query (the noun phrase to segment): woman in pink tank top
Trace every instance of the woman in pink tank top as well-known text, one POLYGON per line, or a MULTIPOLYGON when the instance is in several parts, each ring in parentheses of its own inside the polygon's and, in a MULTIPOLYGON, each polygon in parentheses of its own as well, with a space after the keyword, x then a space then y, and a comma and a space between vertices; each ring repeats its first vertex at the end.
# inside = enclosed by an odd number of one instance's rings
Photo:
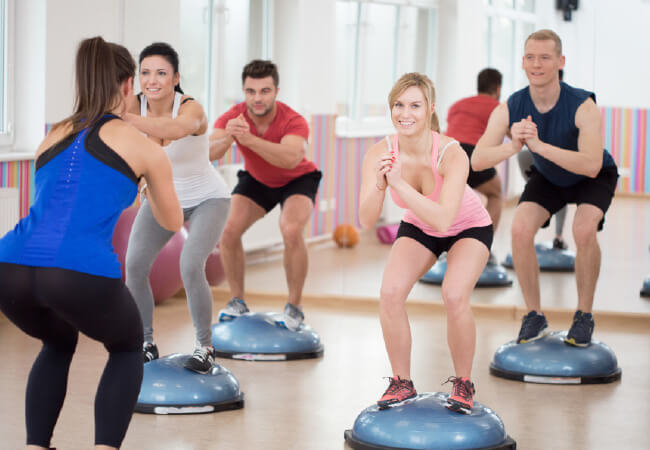
POLYGON ((363 228, 372 228, 380 216, 387 186, 396 203, 406 210, 384 272, 380 295, 380 318, 386 346, 393 373, 389 387, 378 402, 380 408, 390 407, 417 396, 410 374, 411 335, 405 304, 409 292, 422 275, 430 269, 442 252, 447 251, 447 268, 442 285, 442 295, 447 313, 447 337, 455 374, 447 380, 454 383, 446 405, 449 409, 464 413, 471 413, 475 389, 470 377, 475 348, 476 330, 469 301, 471 292, 487 262, 493 235, 490 217, 473 191, 466 184, 469 168, 468 157, 456 141, 438 133, 438 121, 434 111, 435 91, 430 78, 418 73, 407 73, 399 79, 389 94, 391 117, 398 135, 375 144, 367 153, 363 161, 359 217, 363 228))

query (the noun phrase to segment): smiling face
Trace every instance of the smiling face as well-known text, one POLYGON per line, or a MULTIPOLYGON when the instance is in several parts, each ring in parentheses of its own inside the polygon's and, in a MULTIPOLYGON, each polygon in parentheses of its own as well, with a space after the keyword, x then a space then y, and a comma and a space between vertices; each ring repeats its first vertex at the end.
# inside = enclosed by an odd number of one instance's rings
POLYGON ((247 77, 244 82, 243 89, 245 96, 245 100, 248 111, 252 116, 261 117, 265 116, 271 112, 275 104, 275 100, 279 89, 275 86, 272 76, 261 78, 257 78, 247 77))
POLYGON ((391 118, 394 126, 399 134, 408 135, 415 135, 430 129, 431 117, 433 110, 433 105, 429 106, 421 89, 416 86, 411 86, 403 91, 396 99, 391 109, 391 118))
POLYGON ((522 61, 522 65, 531 86, 539 87, 549 85, 550 83, 557 82, 559 70, 564 67, 565 60, 564 56, 560 55, 553 40, 543 40, 529 39, 525 45, 524 54, 522 61))
POLYGON ((153 55, 144 58, 140 65, 140 72, 139 76, 140 86, 147 99, 154 100, 168 97, 174 95, 174 87, 178 84, 180 76, 177 72, 175 73, 172 65, 163 56, 153 55))

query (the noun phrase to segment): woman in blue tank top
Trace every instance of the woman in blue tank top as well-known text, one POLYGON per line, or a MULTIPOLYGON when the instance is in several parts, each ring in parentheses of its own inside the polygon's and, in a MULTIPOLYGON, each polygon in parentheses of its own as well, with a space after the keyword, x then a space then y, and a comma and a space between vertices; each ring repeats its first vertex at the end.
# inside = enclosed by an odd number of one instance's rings
POLYGON ((26 392, 26 441, 28 446, 49 448, 53 430, 65 398, 69 368, 80 332, 102 343, 110 353, 95 396, 95 448, 118 448, 123 440, 139 393, 143 370, 140 348, 142 329, 140 317, 134 301, 120 277, 119 263, 111 245, 113 231, 121 212, 134 201, 139 179, 144 177, 149 187, 148 194, 156 219, 169 230, 179 230, 182 224, 182 213, 172 185, 171 167, 163 150, 120 119, 132 94, 135 63, 125 48, 97 37, 81 41, 76 58, 76 87, 75 110, 71 116, 56 124, 36 152, 35 199, 28 215, 0 240, 0 310, 24 332, 42 341, 43 345, 30 372, 26 392))

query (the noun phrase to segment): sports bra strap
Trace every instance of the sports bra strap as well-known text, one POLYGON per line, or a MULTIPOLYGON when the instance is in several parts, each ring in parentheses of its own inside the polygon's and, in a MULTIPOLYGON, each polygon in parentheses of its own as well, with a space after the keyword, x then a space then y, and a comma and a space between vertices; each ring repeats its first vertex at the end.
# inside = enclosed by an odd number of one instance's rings
POLYGON ((459 141, 453 140, 448 143, 440 150, 436 167, 439 168, 439 166, 442 160, 444 153, 449 146, 456 143, 457 145, 459 141))

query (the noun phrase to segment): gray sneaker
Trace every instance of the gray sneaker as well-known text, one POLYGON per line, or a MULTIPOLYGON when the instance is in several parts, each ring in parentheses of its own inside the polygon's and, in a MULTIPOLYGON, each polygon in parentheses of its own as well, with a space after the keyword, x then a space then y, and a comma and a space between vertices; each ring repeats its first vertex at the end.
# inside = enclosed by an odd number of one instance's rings
POLYGON ((249 310, 246 304, 242 298, 234 297, 227 303, 226 307, 219 312, 218 321, 223 322, 232 320, 239 316, 249 312, 249 310))
POLYGON ((304 320, 304 316, 303 312, 299 308, 292 304, 288 303, 285 306, 281 320, 276 321, 277 325, 285 328, 292 331, 297 331, 301 326, 304 320))

